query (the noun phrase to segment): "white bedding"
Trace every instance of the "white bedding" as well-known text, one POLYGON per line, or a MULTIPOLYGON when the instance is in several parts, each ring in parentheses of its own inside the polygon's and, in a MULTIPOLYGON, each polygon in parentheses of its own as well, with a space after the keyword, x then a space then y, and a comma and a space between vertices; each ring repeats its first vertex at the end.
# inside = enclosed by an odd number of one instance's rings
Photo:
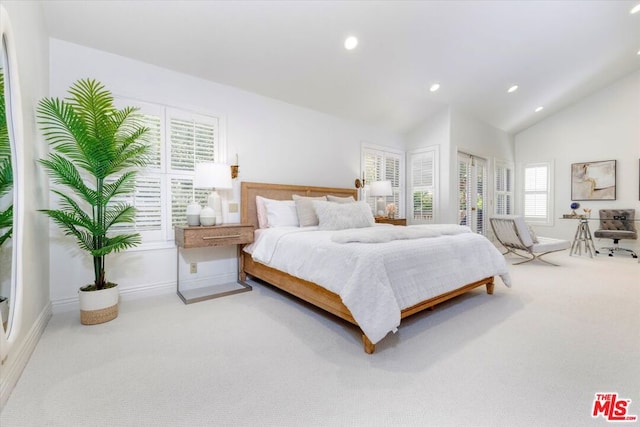
POLYGON ((490 276, 499 275, 507 287, 511 285, 505 259, 489 240, 482 236, 471 232, 467 227, 435 225, 421 225, 405 227, 389 227, 389 229, 402 229, 400 240, 392 240, 381 243, 365 243, 361 241, 376 240, 381 228, 376 226, 361 230, 321 231, 314 227, 283 227, 259 230, 253 243, 244 249, 252 255, 254 260, 302 279, 313 282, 339 295, 367 337, 375 344, 390 332, 395 332, 400 323, 401 310, 428 299, 490 276), (351 240, 357 233, 359 242, 339 243, 331 239, 351 240), (413 238, 406 235, 411 230, 421 237, 413 238))

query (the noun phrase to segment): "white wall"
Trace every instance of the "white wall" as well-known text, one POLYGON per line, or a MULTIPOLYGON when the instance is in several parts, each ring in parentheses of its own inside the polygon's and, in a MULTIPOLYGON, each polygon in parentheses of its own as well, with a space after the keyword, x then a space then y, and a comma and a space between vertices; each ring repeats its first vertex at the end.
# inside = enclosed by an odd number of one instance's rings
POLYGON ((23 140, 18 142, 22 147, 23 158, 18 160, 18 167, 23 170, 24 181, 15 183, 24 188, 24 229, 22 235, 16 235, 13 239, 22 239, 22 253, 23 267, 20 272, 23 295, 19 329, 12 344, 6 360, 0 369, 0 407, 7 398, 13 384, 17 380, 47 321, 50 313, 49 296, 49 236, 47 218, 35 211, 47 205, 47 196, 48 180, 36 165, 36 159, 41 157, 45 152, 35 125, 34 112, 34 101, 48 94, 48 39, 44 31, 45 27, 40 5, 34 2, 24 2, 2 1, 9 15, 13 29, 21 94, 21 106, 23 118, 23 140))
MULTIPOLYGON (((404 144, 402 137, 377 128, 365 126, 234 88, 156 67, 137 61, 58 40, 51 40, 51 96, 63 97, 71 84, 78 79, 88 77, 98 79, 116 95, 206 113, 223 114, 226 118, 228 158, 232 160, 237 152, 240 159, 240 180, 252 181, 344 187, 349 188, 360 174, 360 146, 362 141, 403 150, 404 144)), ((146 251, 132 251, 108 257, 109 279, 119 283, 124 294, 146 287, 170 289, 175 283, 175 248, 146 251)), ((91 281, 90 259, 77 251, 69 240, 54 238, 51 254, 51 298, 54 303, 74 303, 78 287, 91 281)), ((199 276, 216 275, 210 280, 222 282, 235 274, 234 248, 221 248, 217 251, 191 252, 191 256, 204 261, 207 255, 218 259, 207 266, 198 265, 199 276)))
MULTIPOLYGON (((457 162, 457 152, 463 152, 484 158, 488 163, 487 189, 488 205, 488 215, 492 217, 494 210, 493 183, 495 160, 510 162, 515 162, 513 137, 506 132, 489 125, 481 121, 456 110, 452 110, 451 129, 451 170, 449 175, 455 195, 450 201, 449 212, 451 213, 450 221, 456 221, 458 213, 457 162)), ((491 234, 487 223, 486 233, 491 234)))
MULTIPOLYGON (((572 239, 576 228, 576 223, 572 220, 560 220, 561 214, 570 212, 571 196, 570 171, 571 163, 607 160, 617 160, 616 181, 616 201, 580 201, 581 206, 593 209, 592 216, 597 216, 597 210, 604 208, 635 208, 637 217, 640 213, 639 188, 640 130, 640 70, 627 76, 522 132, 515 136, 516 159, 519 164, 552 160, 555 164, 554 203, 555 209, 553 226, 547 227, 539 226, 538 232, 543 235, 568 239, 572 239)), ((611 242, 605 240, 601 242, 596 242, 596 246, 608 246, 611 242)), ((592 231, 597 227, 592 223, 592 231)))
POLYGON ((489 188, 491 189, 493 173, 494 160, 501 160, 514 163, 513 137, 505 132, 456 110, 445 108, 406 135, 406 145, 407 151, 416 150, 430 146, 439 146, 440 161, 439 168, 439 192, 437 214, 438 222, 449 223, 456 223, 458 219, 457 152, 460 151, 486 158, 489 162, 489 188))
MULTIPOLYGON (((451 184, 450 180, 444 179, 450 175, 450 154, 449 156, 451 133, 451 117, 449 108, 447 107, 431 116, 418 126, 406 135, 406 151, 409 152, 418 150, 433 146, 437 146, 439 150, 437 186, 435 191, 434 210, 434 217, 437 222, 445 222, 444 218, 448 218, 448 207, 450 204, 451 184)), ((411 182, 411 166, 407 160, 406 175, 406 182, 409 186, 411 182)), ((410 188, 407 188, 407 207, 412 203, 409 192, 410 188)))

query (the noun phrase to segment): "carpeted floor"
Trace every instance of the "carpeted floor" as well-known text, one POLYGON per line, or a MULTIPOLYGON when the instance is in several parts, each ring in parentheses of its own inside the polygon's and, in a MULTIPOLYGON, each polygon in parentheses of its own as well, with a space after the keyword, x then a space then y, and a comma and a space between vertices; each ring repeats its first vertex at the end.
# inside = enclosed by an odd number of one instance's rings
POLYGON ((493 296, 487 295, 482 288, 406 320, 397 332, 378 343, 375 355, 364 354, 357 329, 267 286, 254 283, 254 291, 186 306, 173 294, 142 300, 122 301, 119 318, 106 324, 88 327, 79 325, 77 312, 54 315, 0 417, 2 427, 31 426, 534 426, 608 425, 604 417, 592 418, 595 393, 618 393, 619 399, 630 399, 628 415, 640 415, 640 266, 632 258, 570 257, 565 253, 550 256, 560 267, 534 263, 510 267, 514 286, 508 290, 499 279, 493 296))

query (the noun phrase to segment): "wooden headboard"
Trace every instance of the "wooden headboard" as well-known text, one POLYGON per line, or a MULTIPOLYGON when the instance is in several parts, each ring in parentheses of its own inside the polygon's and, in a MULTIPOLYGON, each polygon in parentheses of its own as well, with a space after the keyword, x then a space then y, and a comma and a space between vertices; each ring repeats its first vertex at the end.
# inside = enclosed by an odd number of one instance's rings
POLYGON ((255 197, 259 195, 266 198, 278 200, 291 200, 294 194, 311 197, 327 195, 332 195, 340 197, 347 197, 351 196, 357 200, 357 190, 353 189, 322 187, 292 185, 249 182, 241 182, 241 222, 244 224, 252 224, 257 230, 258 226, 257 210, 255 201, 255 197))

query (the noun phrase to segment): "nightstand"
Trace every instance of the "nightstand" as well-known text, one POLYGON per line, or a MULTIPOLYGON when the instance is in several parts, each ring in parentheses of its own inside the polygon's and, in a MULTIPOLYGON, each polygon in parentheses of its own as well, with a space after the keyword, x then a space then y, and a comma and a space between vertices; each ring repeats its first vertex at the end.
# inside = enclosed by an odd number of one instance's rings
POLYGON ((254 226, 249 224, 225 224, 217 226, 175 226, 175 238, 177 258, 177 294, 185 304, 216 298, 252 290, 251 286, 239 278, 242 270, 241 253, 243 245, 253 242, 254 234, 254 226), (236 245, 238 262, 237 282, 228 284, 212 286, 190 290, 180 291, 180 251, 186 249, 236 245))
POLYGON ((375 217, 375 222, 378 223, 383 223, 401 226, 406 226, 406 219, 404 218, 393 218, 393 219, 386 217, 375 217))

